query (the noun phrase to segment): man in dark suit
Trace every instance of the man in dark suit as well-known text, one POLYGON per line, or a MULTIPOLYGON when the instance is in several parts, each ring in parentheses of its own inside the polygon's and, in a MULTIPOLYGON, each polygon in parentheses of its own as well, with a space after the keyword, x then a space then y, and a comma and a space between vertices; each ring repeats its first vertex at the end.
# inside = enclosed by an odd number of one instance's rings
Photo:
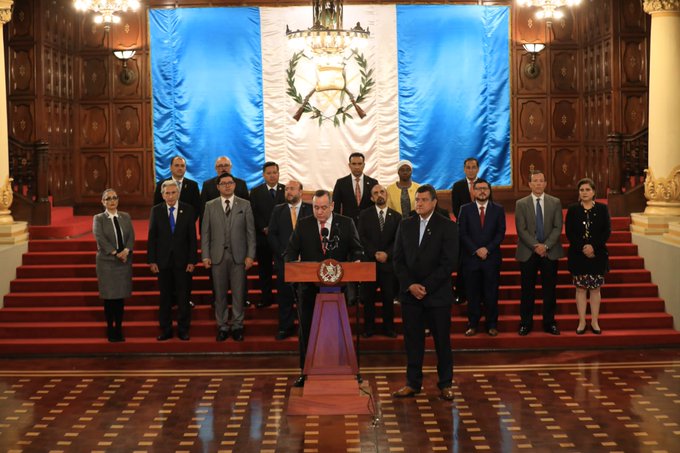
MULTIPOLYGON (((285 253, 285 260, 289 262, 298 260, 303 261, 320 262, 326 259, 334 259, 338 261, 353 261, 360 260, 363 255, 363 251, 356 227, 351 219, 342 215, 334 213, 330 193, 324 190, 317 190, 313 198, 313 216, 298 220, 285 253)), ((300 285, 299 291, 301 335, 300 350, 300 363, 303 368, 310 331, 316 296, 318 289, 315 284, 300 285)), ((294 385, 300 387, 304 385, 304 376, 299 376, 294 385)))
MULTIPOLYGON (((226 172, 231 174, 232 164, 229 158, 225 156, 219 156, 215 162, 215 168, 217 175, 215 178, 211 178, 203 182, 201 190, 200 197, 202 204, 201 206, 203 210, 205 203, 220 196, 220 194, 217 187, 219 175, 226 172)), ((234 177, 234 180, 236 184, 234 194, 238 197, 249 201, 249 195, 246 183, 244 180, 234 177)), ((201 210, 201 216, 203 211, 201 210)))
POLYGON ((186 169, 186 160, 180 156, 175 156, 171 161, 170 170, 171 168, 171 178, 159 181, 156 185, 153 204, 156 205, 163 202, 163 198, 161 192, 161 186, 164 181, 174 180, 179 188, 179 201, 191 205, 194 213, 197 219, 201 211, 202 205, 197 182, 185 177, 186 169))
POLYGON ((285 196, 286 202, 275 206, 270 219, 267 238, 269 242, 274 259, 277 278, 277 293, 276 297, 279 313, 279 326, 275 339, 282 340, 293 335, 296 315, 293 309, 294 295, 291 285, 285 283, 284 262, 285 251, 293 231, 299 219, 312 216, 312 204, 301 202, 303 186, 299 181, 291 180, 285 185, 285 196))
POLYGON ((182 340, 189 340, 191 313, 189 302, 190 278, 198 259, 194 208, 189 204, 179 201, 179 187, 175 181, 166 181, 161 184, 161 192, 164 202, 155 205, 151 210, 148 234, 147 258, 151 272, 158 275, 160 291, 159 320, 161 332, 157 339, 163 341, 173 337, 171 311, 173 303, 178 306, 178 337, 182 340))
POLYGON ((337 180, 333 190, 333 198, 334 212, 352 218, 357 225, 359 213, 372 205, 370 191, 370 189, 379 182, 363 173, 365 166, 365 158, 362 153, 356 152, 350 155, 349 162, 350 174, 337 180))
POLYGON ((272 251, 267 239, 269 223, 272 212, 276 205, 285 202, 284 185, 279 183, 279 165, 274 162, 266 162, 263 166, 263 175, 265 182, 251 190, 250 201, 252 207, 256 230, 257 256, 259 278, 258 282, 262 299, 255 305, 259 308, 270 306, 273 302, 272 285, 273 266, 272 261, 272 251))
POLYGON ((528 335, 532 331, 536 281, 539 270, 541 274, 541 285, 543 292, 543 307, 542 314, 544 331, 553 335, 560 335, 555 319, 558 259, 563 256, 561 237, 563 222, 561 200, 545 193, 546 181, 544 173, 540 170, 532 170, 529 176, 529 186, 532 193, 516 202, 515 217, 518 240, 516 259, 520 262, 521 282, 521 300, 520 305, 521 321, 518 333, 521 337, 528 335))
POLYGON ((393 264, 393 250, 396 233, 402 216, 399 212, 387 207, 388 194, 384 187, 378 184, 371 187, 371 199, 375 205, 364 210, 360 213, 358 225, 359 236, 364 250, 364 261, 376 262, 376 282, 369 282, 361 284, 361 299, 364 304, 364 337, 371 337, 375 332, 375 306, 376 290, 380 286, 382 303, 382 333, 387 336, 393 338, 397 337, 394 327, 394 300, 396 289, 396 281, 393 264))
POLYGON ((473 182, 478 178, 479 165, 477 159, 472 157, 470 157, 464 160, 464 170, 465 178, 462 179, 454 183, 451 192, 452 212, 456 219, 458 218, 459 212, 462 205, 472 202, 474 199, 473 182))
POLYGON ((410 397, 420 392, 423 378, 422 368, 425 349, 425 328, 426 322, 431 330, 437 355, 438 385, 442 399, 453 400, 454 394, 452 386, 453 372, 453 362, 450 337, 452 292, 451 275, 458 263, 458 227, 454 222, 434 212, 437 202, 437 192, 431 185, 427 184, 417 188, 415 202, 417 215, 402 220, 395 240, 394 251, 394 266, 399 283, 405 345, 407 357, 406 385, 392 394, 395 398, 410 397))
POLYGON ((461 258, 462 276, 466 282, 468 306, 468 324, 465 336, 473 336, 477 333, 478 325, 481 315, 481 303, 483 299, 486 310, 485 316, 487 333, 491 336, 497 336, 499 281, 502 258, 500 246, 504 238, 506 229, 505 214, 503 207, 491 200, 491 186, 486 180, 479 178, 473 183, 475 201, 462 206, 459 212, 458 222, 461 248, 461 258))

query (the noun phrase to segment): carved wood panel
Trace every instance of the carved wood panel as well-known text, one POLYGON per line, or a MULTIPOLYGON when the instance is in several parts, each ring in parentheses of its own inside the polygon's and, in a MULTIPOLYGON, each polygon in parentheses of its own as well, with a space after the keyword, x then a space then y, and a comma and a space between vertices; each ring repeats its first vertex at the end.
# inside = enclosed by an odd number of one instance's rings
POLYGON ((646 69, 646 45, 644 41, 629 41, 623 40, 621 43, 622 50, 621 65, 621 80, 622 86, 637 86, 646 85, 647 70, 646 69))
POLYGON ((552 171, 554 186, 560 188, 569 188, 573 187, 579 178, 580 172, 578 161, 578 148, 572 148, 562 147, 554 151, 554 156, 553 160, 552 171))
POLYGON ((102 153, 100 154, 82 151, 81 156, 83 195, 90 196, 99 196, 106 188, 110 187, 109 178, 109 162, 108 153, 102 153))
POLYGON ((142 41, 142 21, 145 16, 146 15, 142 8, 139 12, 129 12, 120 14, 122 20, 120 23, 112 26, 110 33, 111 37, 111 49, 132 49, 138 47, 138 43, 142 41))
POLYGON ((578 100, 565 100, 553 101, 552 106, 552 139, 559 141, 574 140, 578 138, 577 133, 577 122, 578 100))
POLYGON ((81 91, 83 99, 93 99, 102 98, 108 95, 108 85, 107 81, 109 76, 107 58, 103 56, 92 56, 82 58, 82 70, 81 91))
POLYGON ((612 39, 607 39, 602 42, 601 46, 602 76, 602 83, 604 88, 608 90, 612 89, 612 69, 611 65, 612 55, 612 39))
POLYGON ((142 69, 142 61, 144 61, 144 53, 127 61, 127 68, 134 73, 134 80, 130 83, 127 84, 123 82, 120 75, 123 69, 123 65, 122 61, 112 55, 114 71, 113 88, 114 86, 114 98, 122 99, 131 98, 140 98, 142 95, 142 84, 146 77, 142 69))
POLYGON ((519 99, 517 105, 518 118, 517 133, 517 138, 519 142, 543 142, 547 141, 547 121, 548 117, 547 112, 547 105, 545 100, 535 99, 519 99))
POLYGON ((120 147, 142 147, 142 137, 141 133, 142 125, 142 104, 136 104, 134 105, 120 105, 115 107, 115 117, 114 124, 115 130, 114 141, 114 145, 120 147))
POLYGON ((577 72, 578 67, 576 53, 575 49, 565 51, 552 52, 552 65, 551 78, 553 91, 560 92, 577 92, 578 87, 577 80, 577 72))
POLYGON ((104 29, 103 25, 98 25, 94 23, 92 13, 79 14, 80 22, 80 44, 84 50, 100 49, 105 48, 105 40, 107 35, 104 29))
POLYGON ((645 128, 647 123, 647 95, 628 95, 624 94, 622 97, 623 117, 623 123, 625 127, 624 134, 634 134, 645 128))
POLYGON ((546 167, 546 161, 547 151, 545 147, 521 147, 518 149, 519 159, 519 166, 518 185, 521 190, 529 190, 528 178, 531 171, 539 169, 547 172, 546 167))
POLYGON ((43 77, 42 84, 44 92, 46 96, 54 96, 55 94, 53 91, 53 68, 54 64, 53 59, 53 49, 49 47, 45 47, 43 51, 43 77))
POLYGON ((25 37, 30 37, 34 35, 34 29, 33 25, 34 17, 33 5, 32 2, 18 2, 14 1, 12 8, 13 8, 11 21, 4 26, 9 28, 9 34, 10 40, 25 37))
POLYGON ((638 0, 623 0, 621 3, 621 16, 623 20, 621 22, 621 31, 630 32, 646 32, 646 15, 642 9, 642 3, 638 0))
POLYGON ((551 28, 555 43, 576 43, 577 38, 574 17, 574 11, 570 8, 561 8, 565 15, 560 19, 554 21, 551 28))
POLYGON ((9 105, 11 114, 10 129, 11 134, 17 139, 26 143, 30 143, 34 141, 34 105, 32 101, 28 102, 10 102, 9 105))
POLYGON ((143 179, 143 151, 136 152, 114 153, 114 159, 113 163, 114 169, 114 186, 117 191, 127 194, 141 195, 143 191, 142 183, 143 179))
POLYGON ((109 134, 108 119, 108 109, 103 106, 81 106, 80 114, 81 136, 81 144, 89 147, 96 146, 106 146, 109 142, 108 138, 109 134))
POLYGON ((520 43, 546 42, 545 22, 535 18, 535 8, 514 8, 513 11, 516 17, 515 24, 515 29, 516 41, 520 43))
POLYGON ((33 48, 25 49, 10 49, 9 55, 10 55, 9 85, 10 89, 9 95, 30 95, 34 94, 34 55, 33 48))
POLYGON ((518 91, 520 93, 545 93, 547 84, 546 82, 548 73, 546 63, 546 52, 544 51, 538 54, 536 60, 536 64, 540 71, 537 77, 532 79, 526 76, 525 72, 525 68, 531 61, 531 55, 521 47, 518 47, 515 52, 516 58, 514 59, 516 68, 518 91))

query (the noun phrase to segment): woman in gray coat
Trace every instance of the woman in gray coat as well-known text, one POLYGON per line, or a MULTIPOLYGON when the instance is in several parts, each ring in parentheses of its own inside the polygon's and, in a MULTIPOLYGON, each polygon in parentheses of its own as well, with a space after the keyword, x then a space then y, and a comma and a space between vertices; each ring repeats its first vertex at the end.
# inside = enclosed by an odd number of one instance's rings
POLYGON ((120 342, 125 341, 122 332, 122 324, 124 308, 124 299, 130 297, 132 289, 132 252, 135 238, 131 218, 127 213, 118 211, 118 197, 114 189, 106 189, 102 195, 102 201, 105 211, 94 216, 93 223, 93 233, 97 243, 96 270, 98 281, 99 295, 104 301, 104 307, 107 325, 107 336, 109 342, 120 342))

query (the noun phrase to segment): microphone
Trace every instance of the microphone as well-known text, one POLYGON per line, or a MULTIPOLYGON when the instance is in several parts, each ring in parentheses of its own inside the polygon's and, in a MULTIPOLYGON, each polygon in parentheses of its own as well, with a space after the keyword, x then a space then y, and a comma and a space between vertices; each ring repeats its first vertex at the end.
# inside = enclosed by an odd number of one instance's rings
POLYGON ((328 228, 324 227, 325 228, 322 228, 320 232, 321 236, 322 248, 325 254, 326 250, 328 250, 328 246, 329 240, 328 241, 329 232, 328 228))

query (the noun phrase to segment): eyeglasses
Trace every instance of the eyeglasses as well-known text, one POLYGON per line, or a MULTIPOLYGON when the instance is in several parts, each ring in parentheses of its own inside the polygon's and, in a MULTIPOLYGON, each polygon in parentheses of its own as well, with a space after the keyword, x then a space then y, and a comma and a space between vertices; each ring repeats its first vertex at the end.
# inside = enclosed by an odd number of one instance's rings
POLYGON ((119 199, 119 197, 117 196, 109 196, 104 198, 104 201, 115 201, 119 199))
POLYGON ((219 164, 215 166, 218 168, 228 168, 232 166, 229 164, 219 164))
POLYGON ((217 185, 220 186, 228 186, 233 185, 236 183, 232 181, 228 181, 230 182, 221 182, 217 185))

